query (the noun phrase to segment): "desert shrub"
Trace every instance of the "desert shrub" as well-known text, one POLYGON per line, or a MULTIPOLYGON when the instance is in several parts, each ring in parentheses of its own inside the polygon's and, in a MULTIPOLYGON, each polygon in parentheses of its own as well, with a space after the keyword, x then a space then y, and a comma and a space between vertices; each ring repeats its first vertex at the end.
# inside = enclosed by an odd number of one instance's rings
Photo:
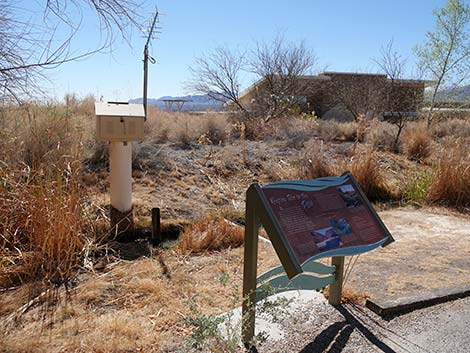
POLYGON ((396 151, 395 140, 397 133, 397 127, 394 125, 385 122, 372 125, 368 130, 365 135, 365 141, 370 144, 377 150, 396 151))
POLYGON ((180 147, 184 149, 189 149, 191 146, 194 140, 193 139, 190 135, 188 130, 186 129, 180 129, 182 130, 178 130, 175 134, 175 144, 180 147))
POLYGON ((337 122, 332 120, 319 120, 317 130, 320 138, 327 142, 330 142, 339 138, 342 134, 340 123, 337 122))
POLYGON ((169 132, 170 134, 169 128, 161 128, 156 135, 156 142, 161 143, 166 143, 169 139, 169 132))
POLYGON ((422 123, 416 123, 414 124, 409 124, 406 129, 403 135, 403 151, 407 158, 417 161, 422 162, 430 155, 432 139, 430 134, 426 126, 422 123))
POLYGON ((307 141, 311 139, 317 129, 318 123, 316 118, 306 118, 291 117, 283 119, 274 122, 275 138, 286 142, 286 147, 290 147, 296 149, 300 149, 304 146, 307 141))
POLYGON ((334 161, 328 159, 321 143, 314 143, 306 147, 303 156, 294 163, 297 168, 297 173, 299 178, 304 179, 312 179, 329 176, 335 175, 334 161))
POLYGON ((339 123, 340 134, 343 141, 347 141, 352 142, 356 140, 359 126, 357 122, 342 122, 344 123, 339 123))
POLYGON ((216 251, 230 247, 238 247, 243 244, 244 236, 244 232, 242 228, 221 217, 210 215, 186 227, 180 237, 180 240, 178 244, 178 250, 183 253, 191 253, 195 254, 210 251, 216 251))
MULTIPOLYGON (((299 173, 299 169, 292 165, 282 160, 273 158, 268 158, 267 160, 262 162, 262 169, 267 180, 272 181, 276 181, 290 179, 294 179, 298 177, 299 173)), ((304 179, 310 179, 309 174, 305 174, 304 179)), ((303 173, 308 173, 305 171, 303 173)))
POLYGON ((107 168, 109 161, 109 152, 108 143, 103 141, 98 141, 94 139, 93 140, 89 140, 86 144, 85 158, 84 161, 85 165, 92 171, 96 171, 107 168))
POLYGON ((203 129, 205 136, 210 140, 212 144, 217 144, 224 143, 226 138, 226 131, 225 133, 226 126, 225 122, 222 122, 212 117, 208 117, 204 124, 203 129))
POLYGON ((438 122, 432 125, 431 130, 431 134, 436 137, 440 138, 448 136, 459 137, 465 138, 470 136, 470 119, 446 119, 438 122))
POLYGON ((427 197, 428 201, 442 203, 457 207, 468 207, 470 204, 470 157, 468 153, 468 140, 466 143, 462 140, 457 140, 444 147, 441 151, 436 173, 429 187, 429 191, 427 197))
POLYGON ((213 169, 217 176, 229 177, 235 175, 240 172, 244 165, 241 154, 242 154, 238 146, 226 146, 217 152, 214 156, 214 164, 213 169))
POLYGON ((169 141, 183 148, 188 148, 195 144, 201 135, 205 134, 211 139, 212 143, 217 144, 221 141, 224 142, 226 138, 226 131, 229 126, 228 120, 226 115, 221 113, 193 114, 182 112, 168 112, 162 111, 152 108, 148 113, 148 119, 146 125, 145 141, 153 143, 164 143, 169 141))
POLYGON ((403 202, 419 205, 423 205, 427 199, 430 186, 433 180, 433 176, 432 173, 427 172, 423 172, 412 176, 408 178, 406 184, 404 188, 403 197, 403 202))
POLYGON ((162 170, 168 168, 168 159, 166 155, 163 150, 163 147, 159 145, 146 142, 139 143, 134 143, 132 153, 132 166, 133 170, 150 171, 162 170))
POLYGON ((243 122, 245 129, 244 135, 247 140, 258 141, 262 140, 271 139, 276 134, 275 123, 274 121, 265 122, 264 117, 259 118, 257 117, 251 117, 239 123, 243 122))

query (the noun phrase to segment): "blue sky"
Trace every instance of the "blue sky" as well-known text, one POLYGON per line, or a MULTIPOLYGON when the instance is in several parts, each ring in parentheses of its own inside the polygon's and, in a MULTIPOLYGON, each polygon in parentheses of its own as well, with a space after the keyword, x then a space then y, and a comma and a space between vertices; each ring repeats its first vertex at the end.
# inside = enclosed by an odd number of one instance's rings
MULTIPOLYGON (((319 59, 319 68, 327 67, 330 71, 378 71, 372 59, 379 56, 381 47, 393 38, 396 48, 408 61, 411 67, 414 62, 412 48, 425 39, 425 33, 434 28, 433 8, 444 6, 445 0, 305 0, 280 1, 252 0, 225 1, 204 0, 195 1, 159 0, 161 35, 153 43, 151 51, 158 63, 150 66, 149 97, 186 94, 183 83, 189 78, 188 67, 192 64, 195 57, 219 45, 248 50, 252 49, 256 41, 270 41, 278 31, 284 31, 286 39, 295 41, 304 39, 319 59)), ((99 54, 79 62, 67 64, 51 72, 50 96, 61 99, 66 92, 74 92, 82 96, 87 94, 102 95, 108 100, 124 100, 142 96, 142 54, 144 39, 135 34, 132 38, 132 47, 118 40, 113 54, 99 54)), ((89 47, 93 37, 97 38, 99 31, 90 19, 84 22, 84 29, 73 45, 76 52, 89 47)), ((154 2, 148 1, 142 13, 150 15, 154 2)))

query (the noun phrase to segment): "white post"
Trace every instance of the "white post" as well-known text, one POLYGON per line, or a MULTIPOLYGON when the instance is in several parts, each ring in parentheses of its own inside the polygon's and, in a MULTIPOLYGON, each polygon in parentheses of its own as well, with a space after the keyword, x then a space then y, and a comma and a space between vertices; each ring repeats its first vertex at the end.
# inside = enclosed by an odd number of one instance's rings
POLYGON ((114 142, 110 142, 109 149, 110 171, 110 190, 111 206, 120 212, 123 213, 129 212, 132 208, 132 143, 114 142))
POLYGON ((110 173, 110 195, 111 201, 110 218, 112 231, 116 240, 126 240, 132 231, 134 227, 132 211, 132 142, 110 142, 109 147, 110 173))

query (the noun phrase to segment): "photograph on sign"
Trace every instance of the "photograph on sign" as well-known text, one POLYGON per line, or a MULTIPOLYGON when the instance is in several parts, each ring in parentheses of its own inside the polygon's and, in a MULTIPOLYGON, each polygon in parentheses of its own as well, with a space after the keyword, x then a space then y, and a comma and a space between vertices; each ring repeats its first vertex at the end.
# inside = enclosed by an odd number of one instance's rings
POLYGON ((300 264, 313 257, 328 256, 328 252, 334 250, 374 244, 387 239, 390 234, 371 207, 368 201, 364 198, 349 174, 338 184, 321 188, 298 187, 303 184, 299 180, 298 185, 281 184, 274 187, 263 187, 263 192, 269 204, 283 231, 284 235, 298 262, 300 264))

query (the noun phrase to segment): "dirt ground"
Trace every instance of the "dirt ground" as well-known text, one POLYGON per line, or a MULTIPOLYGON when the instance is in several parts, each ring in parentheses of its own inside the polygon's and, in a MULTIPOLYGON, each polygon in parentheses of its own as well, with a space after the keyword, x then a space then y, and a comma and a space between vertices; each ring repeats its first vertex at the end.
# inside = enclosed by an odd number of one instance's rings
MULTIPOLYGON (((61 307, 50 317, 43 317, 41 306, 32 305, 23 315, 15 316, 28 305, 28 295, 33 286, 14 289, 0 294, 0 351, 11 352, 37 352, 90 351, 103 352, 128 351, 165 352, 181 351, 194 327, 186 325, 185 318, 222 313, 241 304, 243 247, 197 256, 181 255, 171 247, 161 250, 160 254, 144 252, 144 257, 133 261, 114 259, 95 265, 93 271, 83 273, 72 290, 69 304, 61 307)), ((387 247, 360 256, 346 285, 358 294, 366 292, 373 297, 407 294, 423 290, 463 283, 470 277, 470 218, 440 209, 395 209, 379 213, 395 238, 395 242, 387 247)), ((259 250, 259 275, 279 263, 272 246, 268 242, 260 241, 259 250)))
POLYGON ((357 290, 364 290, 372 297, 380 297, 407 294, 428 290, 467 283, 470 276, 470 217, 451 213, 442 209, 425 209, 421 210, 399 209, 378 212, 396 241, 384 248, 361 255, 358 260, 347 284, 357 290))

